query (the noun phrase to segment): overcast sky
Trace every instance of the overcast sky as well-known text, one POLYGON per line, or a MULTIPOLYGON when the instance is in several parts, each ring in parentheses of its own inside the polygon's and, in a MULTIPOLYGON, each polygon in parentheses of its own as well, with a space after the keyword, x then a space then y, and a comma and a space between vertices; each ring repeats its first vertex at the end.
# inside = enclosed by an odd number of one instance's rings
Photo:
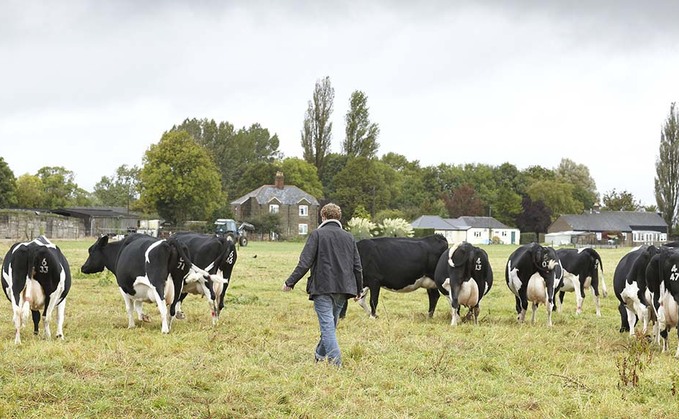
POLYGON ((498 165, 508 161, 523 170, 532 164, 554 169, 564 157, 588 167, 600 193, 627 190, 644 204, 655 204, 653 185, 661 128, 672 102, 679 100, 679 1, 589 1, 350 1, 346 2, 304 1, 6 1, 0 2, 0 153, 17 177, 45 166, 62 166, 74 172, 79 186, 90 191, 102 176, 112 176, 120 165, 140 165, 145 151, 171 127, 191 117, 228 121, 238 128, 258 123, 280 138, 280 149, 286 157, 301 157, 300 130, 316 81, 328 75, 335 90, 332 151, 339 152, 344 135, 344 119, 352 91, 360 90, 367 94, 371 120, 381 127, 379 156, 391 151, 428 165, 478 163, 498 165))

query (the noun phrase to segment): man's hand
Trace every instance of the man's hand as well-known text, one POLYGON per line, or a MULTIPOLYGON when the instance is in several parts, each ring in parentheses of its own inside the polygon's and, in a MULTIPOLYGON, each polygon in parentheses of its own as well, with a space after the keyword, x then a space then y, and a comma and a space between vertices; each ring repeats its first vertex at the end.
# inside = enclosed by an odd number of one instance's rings
POLYGON ((293 288, 288 286, 284 283, 282 287, 282 291, 287 292, 291 291, 293 288))

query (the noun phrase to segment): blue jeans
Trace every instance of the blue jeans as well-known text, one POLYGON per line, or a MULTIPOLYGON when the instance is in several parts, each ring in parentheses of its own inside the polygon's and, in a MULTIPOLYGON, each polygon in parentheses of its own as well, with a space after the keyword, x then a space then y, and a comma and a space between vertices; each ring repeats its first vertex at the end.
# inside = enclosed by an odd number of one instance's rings
POLYGON ((319 361, 327 359, 332 363, 341 367, 341 355, 336 336, 336 328, 339 318, 340 311, 345 303, 347 298, 345 294, 324 294, 314 296, 313 303, 319 322, 321 336, 315 350, 315 360, 319 361))

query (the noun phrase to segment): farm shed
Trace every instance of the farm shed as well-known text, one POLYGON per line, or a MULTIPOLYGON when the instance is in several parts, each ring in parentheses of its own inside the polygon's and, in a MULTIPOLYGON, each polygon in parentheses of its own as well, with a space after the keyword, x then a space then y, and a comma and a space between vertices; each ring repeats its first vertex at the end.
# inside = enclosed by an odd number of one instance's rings
POLYGON ((127 212, 126 208, 106 207, 74 207, 55 210, 51 212, 69 217, 73 217, 82 220, 85 230, 85 236, 96 236, 104 234, 126 234, 131 231, 136 231, 140 217, 135 214, 127 212))
POLYGON ((626 246, 635 246, 645 244, 661 244, 667 242, 668 226, 659 214, 652 212, 618 211, 602 211, 576 215, 562 215, 549 226, 547 234, 568 232, 577 233, 593 233, 596 242, 590 244, 618 244, 626 246))
POLYGON ((23 209, 4 209, 0 211, 0 238, 15 240, 31 240, 40 235, 44 235, 51 239, 77 239, 85 236, 85 227, 82 220, 55 214, 49 212, 23 209))

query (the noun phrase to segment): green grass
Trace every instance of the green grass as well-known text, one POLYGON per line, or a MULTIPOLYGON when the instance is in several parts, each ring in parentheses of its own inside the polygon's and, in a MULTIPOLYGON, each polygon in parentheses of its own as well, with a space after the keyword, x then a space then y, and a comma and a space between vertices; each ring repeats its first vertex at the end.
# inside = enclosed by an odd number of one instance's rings
MULTIPOLYGON (((240 250, 221 322, 212 328, 206 302, 190 295, 182 306, 188 319, 174 322, 170 335, 161 335, 157 308, 144 304, 153 321, 128 330, 123 302, 111 273, 84 275, 78 272, 94 239, 79 241, 56 241, 70 262, 74 278, 66 309, 65 340, 49 340, 31 335, 31 325, 22 331, 22 345, 15 347, 10 302, 0 303, 0 352, 4 355, 0 372, 0 417, 282 417, 335 418, 562 417, 675 417, 678 404, 679 362, 670 355, 675 352, 676 334, 672 332, 670 353, 661 354, 657 345, 638 351, 631 349, 634 338, 618 333, 619 319, 612 283, 613 270, 628 249, 601 249, 609 297, 602 300, 602 317, 597 319, 591 294, 586 295, 582 315, 576 316, 574 294, 567 294, 563 313, 553 314, 554 327, 547 328, 544 307, 537 312, 537 324, 517 324, 513 298, 504 281, 504 265, 514 246, 486 246, 495 275, 494 287, 482 302, 479 326, 467 323, 451 328, 449 303, 442 297, 433 319, 426 316, 427 298, 424 289, 403 295, 382 290, 376 319, 370 319, 353 300, 337 332, 345 363, 342 369, 313 362, 313 349, 318 337, 318 326, 312 306, 304 292, 303 282, 290 294, 279 289, 297 262, 303 243, 252 243, 240 250), (620 375, 622 362, 636 357, 645 362, 637 386, 626 385, 620 375)), ((11 243, 0 241, 0 254, 4 255, 11 243)))

